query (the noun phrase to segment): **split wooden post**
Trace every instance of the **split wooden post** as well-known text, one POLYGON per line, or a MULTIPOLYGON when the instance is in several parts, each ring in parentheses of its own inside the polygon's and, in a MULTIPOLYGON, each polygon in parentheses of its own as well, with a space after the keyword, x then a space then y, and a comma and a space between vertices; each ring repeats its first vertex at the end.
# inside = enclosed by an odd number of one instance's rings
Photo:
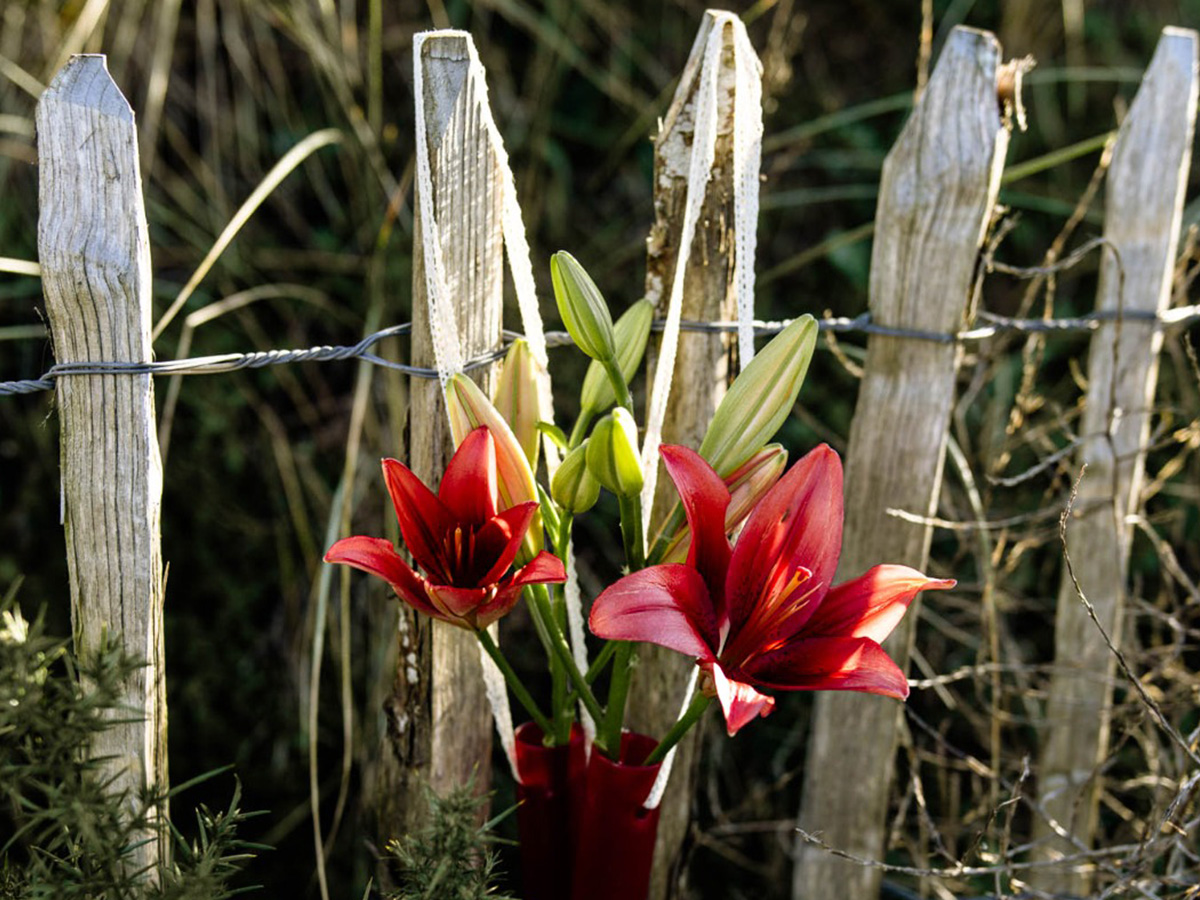
MULTIPOLYGON (((1108 174, 1104 236, 1116 252, 1104 251, 1096 309, 1134 314, 1164 313, 1169 302, 1191 155, 1197 103, 1197 33, 1191 30, 1166 28, 1116 142, 1108 174)), ((1162 336, 1153 320, 1127 318, 1102 324, 1091 339, 1087 391, 1080 428, 1080 465, 1087 465, 1066 535, 1073 571, 1102 628, 1116 645, 1120 645, 1131 528, 1127 518, 1138 510, 1162 336)), ((1050 682, 1038 779, 1042 808, 1075 840, 1062 839, 1044 819, 1034 824, 1042 858, 1052 860, 1092 846, 1097 818, 1101 765, 1106 758, 1115 658, 1079 597, 1069 572, 1064 571, 1057 607, 1053 675, 1050 682)), ((1041 890, 1089 895, 1090 872, 1053 867, 1031 870, 1029 880, 1041 890)))
MULTIPOLYGON (((90 754, 110 758, 103 770, 115 790, 128 792, 131 804, 141 803, 142 790, 167 791, 166 705, 162 619, 163 583, 160 536, 162 474, 157 440, 151 375, 121 374, 60 376, 56 390, 61 432, 62 512, 66 536, 75 650, 84 664, 95 659, 106 640, 119 639, 128 654, 147 663, 125 685, 126 712, 96 739, 90 754)), ((133 110, 109 75, 103 55, 75 55, 58 73, 37 104, 40 210, 38 240, 43 286, 56 358, 59 363, 150 361, 151 265, 133 110)), ((134 854, 132 864, 140 869, 166 860, 168 844, 157 831, 134 854)), ((153 821, 166 809, 149 811, 153 821)))
MULTIPOLYGON (((736 97, 732 32, 724 27, 722 63, 717 82, 718 118, 713 170, 685 272, 682 319, 700 321, 730 321, 737 316, 737 299, 734 280, 734 216, 733 121, 734 103, 748 100, 736 97)), ((709 36, 719 19, 711 10, 704 17, 669 110, 661 124, 655 146, 654 189, 655 221, 648 236, 645 296, 655 304, 657 317, 664 318, 680 249, 701 72, 709 36)), ((679 337, 673 380, 679 400, 668 405, 662 433, 664 442, 698 447, 732 376, 736 342, 733 335, 682 331, 679 337)), ((687 833, 699 759, 699 732, 696 728, 680 744, 662 803, 649 899, 660 900, 674 894, 673 885, 679 869, 681 845, 687 833)), ((629 727, 642 733, 659 734, 677 717, 695 661, 650 644, 639 647, 635 689, 629 699, 629 727)), ((669 479, 658 478, 656 494, 656 519, 661 519, 677 495, 669 479)))
MULTIPOLYGON (((965 325, 978 254, 992 213, 1009 138, 996 101, 1000 44, 992 34, 958 26, 948 40, 927 87, 883 166, 869 288, 872 322, 889 327, 952 334, 965 325)), ((845 533, 838 582, 856 576, 882 561, 926 568, 932 527, 896 519, 886 512, 894 507, 927 516, 936 512, 961 345, 872 334, 852 425, 845 469, 845 533)), ((901 710, 897 703, 872 695, 826 692, 817 695, 799 821, 805 831, 818 832, 829 845, 871 859, 883 858, 886 817, 901 710)), ((798 838, 792 897, 876 900, 881 871, 843 860, 798 838)), ((885 646, 902 669, 906 666, 917 614, 916 603, 885 646)))
MULTIPOLYGON (((500 172, 478 110, 487 100, 481 85, 470 77, 470 36, 463 32, 446 32, 428 36, 421 45, 424 92, 415 102, 424 106, 433 190, 434 215, 439 227, 444 283, 455 309, 464 359, 494 349, 501 340, 503 265, 500 172)), ((481 675, 478 642, 470 632, 422 619, 406 607, 400 609, 399 652, 392 695, 387 701, 388 738, 375 789, 380 837, 395 837, 411 828, 422 815, 425 782, 440 792, 465 783, 473 774, 478 788, 485 791, 490 783, 491 720, 481 675)), ((409 391, 411 469, 428 484, 437 484, 454 450, 440 385, 436 379, 411 378, 409 391)), ((412 362, 427 367, 435 364, 424 263, 422 222, 418 213, 414 237, 412 362)), ((471 372, 489 394, 493 366, 471 372)))

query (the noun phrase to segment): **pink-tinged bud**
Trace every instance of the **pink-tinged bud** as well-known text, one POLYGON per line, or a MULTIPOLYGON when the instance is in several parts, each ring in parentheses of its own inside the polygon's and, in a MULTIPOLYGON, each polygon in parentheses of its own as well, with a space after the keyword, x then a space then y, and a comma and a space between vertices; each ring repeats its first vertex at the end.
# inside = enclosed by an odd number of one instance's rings
POLYGON ((510 347, 502 366, 493 399, 493 404, 509 425, 516 439, 522 448, 532 470, 536 472, 540 444, 538 427, 539 409, 536 365, 526 340, 517 339, 510 347))
MULTIPOLYGON (((504 418, 482 391, 470 378, 462 374, 455 374, 449 379, 445 387, 445 397, 453 439, 457 448, 476 427, 485 426, 490 430, 495 444, 498 492, 502 510, 526 502, 539 500, 533 473, 524 451, 504 418)), ((521 559, 530 559, 542 547, 543 539, 540 512, 530 527, 523 546, 521 559)))
POLYGON ((792 322, 760 351, 736 379, 720 403, 698 452, 722 478, 726 478, 768 443, 790 414, 807 371, 814 350, 818 330, 816 320, 805 314, 792 322))
POLYGON ((724 479, 732 497, 726 513, 726 531, 731 532, 745 520, 759 501, 781 477, 787 465, 788 454, 781 444, 768 444, 724 479))
MULTIPOLYGON (((728 535, 734 532, 745 520, 757 504, 781 477, 786 468, 789 453, 779 444, 768 444, 723 480, 730 492, 731 499, 726 511, 725 530, 728 535)), ((664 563, 683 562, 686 558, 691 536, 684 524, 674 535, 662 559, 664 563)))

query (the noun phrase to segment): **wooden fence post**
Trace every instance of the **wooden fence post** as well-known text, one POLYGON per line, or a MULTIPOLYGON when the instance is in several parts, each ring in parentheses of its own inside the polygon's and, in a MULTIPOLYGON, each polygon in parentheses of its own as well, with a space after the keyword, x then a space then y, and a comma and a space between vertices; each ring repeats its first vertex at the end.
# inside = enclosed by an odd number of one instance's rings
MULTIPOLYGON (((62 512, 66 536, 75 648, 82 661, 92 660, 106 638, 118 637, 131 657, 147 662, 126 684, 125 702, 130 711, 98 737, 90 752, 97 757, 112 757, 103 770, 115 789, 129 792, 132 803, 140 802, 142 789, 167 790, 166 715, 162 620, 163 586, 160 538, 162 475, 156 432, 151 375, 110 374, 60 377, 56 385, 61 434, 62 512)), ((151 266, 133 110, 109 75, 103 55, 75 55, 60 70, 39 101, 37 112, 40 206, 38 242, 43 286, 56 358, 59 363, 150 361, 151 266)), ((161 835, 147 834, 148 843, 134 851, 133 865, 140 868, 166 859, 168 845, 161 835)), ((167 813, 165 809, 149 811, 152 819, 167 813)))
MULTIPOLYGON (((927 87, 883 166, 870 280, 870 311, 874 324, 952 334, 964 326, 977 258, 992 212, 1008 140, 998 107, 996 81, 1001 49, 992 34, 958 26, 948 40, 927 87)), ((960 345, 909 338, 871 335, 845 464, 845 534, 837 581, 853 577, 882 561, 926 568, 932 527, 903 521, 887 515, 889 507, 933 515, 940 488, 960 345)), ((883 857, 887 808, 901 709, 897 703, 869 695, 828 692, 816 696, 799 820, 802 829, 819 833, 831 846, 872 859, 883 857)), ((878 896, 881 872, 833 856, 799 838, 792 897, 873 900, 878 896)), ((916 603, 885 646, 902 669, 906 666, 917 614, 916 603)))
MULTIPOLYGON (((497 347, 501 339, 503 264, 500 172, 478 110, 487 100, 483 85, 472 76, 470 36, 463 32, 443 32, 427 36, 421 45, 424 93, 415 100, 424 110, 434 195, 433 205, 439 233, 445 287, 455 307, 462 354, 465 359, 497 347)), ((407 830, 423 815, 423 780, 440 792, 464 783, 473 775, 481 792, 490 786, 491 718, 484 690, 476 638, 468 632, 421 618, 405 607, 400 610, 399 653, 392 696, 387 700, 388 734, 375 791, 381 837, 395 837, 407 830)), ((436 379, 411 378, 409 390, 411 469, 427 483, 437 484, 454 450, 440 385, 436 379)), ((422 223, 418 214, 414 235, 412 362, 419 366, 435 365, 424 264, 422 223)), ((492 366, 471 373, 489 393, 492 366)))
MULTIPOLYGON (((1098 289, 1097 310, 1162 314, 1169 303, 1190 161, 1197 102, 1197 33, 1188 29, 1166 28, 1116 142, 1108 175, 1104 235, 1116 253, 1105 250, 1098 289)), ((1066 535, 1074 573, 1101 626, 1115 644, 1120 645, 1131 528, 1126 516, 1137 513, 1162 337, 1154 322, 1133 318, 1102 324, 1091 339, 1087 391, 1080 428, 1080 463, 1087 466, 1066 535)), ((1079 597, 1069 573, 1064 571, 1058 598, 1053 675, 1050 682, 1038 779, 1039 796, 1044 810, 1075 839, 1063 839, 1041 818, 1034 824, 1042 858, 1052 860, 1092 846, 1097 817, 1101 766, 1106 757, 1115 659, 1079 597)), ((1090 871, 1053 867, 1030 871, 1030 882, 1042 890, 1089 895, 1090 871)))
MULTIPOLYGON (((664 318, 680 249, 701 72, 707 43, 714 26, 723 28, 721 66, 717 79, 717 138, 712 170, 686 270, 681 318, 699 321, 730 321, 736 317, 734 215, 733 104, 749 100, 735 95, 734 34, 711 10, 704 17, 679 84, 655 142, 654 194, 655 220, 647 241, 646 297, 654 303, 658 317, 664 318)), ((735 341, 730 334, 680 332, 673 379, 680 400, 668 405, 663 427, 663 441, 698 447, 732 376, 735 341)), ((696 729, 680 745, 663 799, 649 897, 656 900, 672 895, 696 786, 700 729, 696 729)), ((651 645, 639 646, 635 688, 629 699, 630 728, 644 733, 659 734, 676 716, 695 662, 676 653, 651 645)), ((676 492, 669 479, 659 478, 656 493, 656 521, 670 508, 676 492)))

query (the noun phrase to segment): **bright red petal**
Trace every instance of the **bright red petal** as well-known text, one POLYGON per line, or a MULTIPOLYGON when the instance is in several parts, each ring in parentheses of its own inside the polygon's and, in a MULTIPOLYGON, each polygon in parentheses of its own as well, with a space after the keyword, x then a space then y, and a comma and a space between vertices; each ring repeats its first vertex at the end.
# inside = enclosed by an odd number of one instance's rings
POLYGON ((496 596, 493 588, 464 588, 447 585, 429 584, 427 590, 430 600, 439 611, 439 617, 450 624, 473 631, 477 626, 477 611, 496 596))
POLYGON ((751 513, 733 551, 726 581, 726 599, 732 626, 730 641, 756 610, 757 627, 770 623, 772 640, 783 639, 798 632, 817 607, 814 602, 795 604, 795 600, 806 595, 817 601, 829 589, 840 555, 843 509, 841 463, 836 453, 826 445, 820 445, 794 464, 751 513), (799 580, 795 576, 800 566, 812 573, 807 579, 799 580), (763 617, 764 611, 778 609, 781 615, 763 617))
POLYGON ((527 585, 541 583, 560 583, 566 580, 565 567, 560 559, 547 551, 541 551, 531 561, 511 575, 499 583, 495 598, 477 610, 477 627, 485 627, 510 612, 519 600, 522 589, 527 585))
POLYGON ((932 579, 909 567, 897 565, 878 565, 858 578, 834 587, 825 597, 805 627, 805 635, 866 637, 880 643, 890 634, 902 617, 916 594, 923 590, 952 588, 956 582, 948 579, 932 579))
POLYGON ((668 474, 678 490, 692 536, 686 563, 696 568, 704 579, 716 608, 718 621, 724 618, 724 591, 731 550, 725 531, 725 521, 730 495, 725 483, 699 454, 683 446, 663 445, 659 450, 668 474))
POLYGON ((475 552, 480 564, 491 563, 490 568, 481 575, 478 583, 482 585, 498 582, 509 569, 522 545, 527 530, 538 509, 538 503, 529 502, 517 505, 493 517, 475 534, 475 552))
POLYGON ((484 426, 470 432, 460 445, 447 466, 439 487, 438 497, 459 522, 478 526, 497 515, 497 467, 495 443, 490 431, 484 426))
POLYGON ((775 702, 773 698, 760 693, 751 685, 728 678, 719 664, 704 667, 711 675, 727 724, 727 732, 730 737, 755 718, 760 716, 764 717, 772 712, 775 702))
POLYGON ((816 637, 796 640, 778 649, 763 654, 742 667, 745 676, 755 684, 786 690, 847 690, 868 692, 904 699, 908 696, 909 691, 906 677, 877 642, 865 637, 816 637))
POLYGON ((543 583, 561 583, 566 581, 565 567, 560 559, 547 551, 540 551, 530 562, 514 573, 511 585, 520 588, 528 584, 543 583))
POLYGON ((705 661, 713 659, 718 638, 715 612, 702 577, 692 567, 678 564, 665 564, 650 567, 627 575, 602 592, 594 601, 589 619, 590 630, 600 638, 650 642, 705 661))
POLYGON ((394 459, 385 459, 382 464, 387 488, 392 499, 404 543, 416 563, 435 581, 449 582, 452 578, 443 548, 444 537, 453 530, 455 524, 453 516, 440 500, 405 465, 394 459))
POLYGON ((390 541, 361 535, 338 540, 324 555, 325 562, 345 564, 377 576, 387 581, 400 599, 421 613, 441 618, 437 609, 428 602, 424 581, 402 560, 390 541))

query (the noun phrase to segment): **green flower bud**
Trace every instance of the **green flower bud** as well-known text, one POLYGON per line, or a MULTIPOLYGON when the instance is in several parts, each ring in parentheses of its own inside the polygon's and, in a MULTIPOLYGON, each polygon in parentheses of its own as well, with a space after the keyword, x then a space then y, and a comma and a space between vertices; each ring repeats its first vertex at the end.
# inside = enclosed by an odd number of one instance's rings
POLYGON ((767 444, 790 414, 807 371, 815 346, 818 328, 812 316, 804 315, 794 321, 763 348, 735 380, 718 407, 698 451, 724 479, 767 444))
POLYGON ((572 256, 563 250, 551 257, 551 274, 557 305, 565 327, 580 350, 592 358, 603 362, 615 360, 617 356, 612 320, 606 303, 598 288, 584 269, 572 256))
MULTIPOLYGON (((627 385, 631 381, 643 358, 652 325, 654 306, 650 300, 642 299, 633 304, 615 323, 614 330, 618 367, 627 385)), ((605 410, 617 401, 611 383, 602 363, 593 360, 586 373, 581 393, 580 409, 597 413, 605 410)))
POLYGON ((580 445, 568 453, 552 477, 551 482, 551 496, 557 505, 570 512, 576 514, 585 512, 597 502, 601 485, 588 470, 585 451, 590 441, 585 441, 580 445))
POLYGON ((540 445, 538 423, 540 417, 536 366, 527 342, 520 338, 511 345, 502 365, 492 403, 508 424, 525 454, 531 469, 536 471, 540 445))
POLYGON ((588 441, 586 456, 588 470, 601 485, 619 497, 635 497, 641 492, 644 480, 638 451, 637 430, 632 414, 621 406, 596 424, 588 441))

